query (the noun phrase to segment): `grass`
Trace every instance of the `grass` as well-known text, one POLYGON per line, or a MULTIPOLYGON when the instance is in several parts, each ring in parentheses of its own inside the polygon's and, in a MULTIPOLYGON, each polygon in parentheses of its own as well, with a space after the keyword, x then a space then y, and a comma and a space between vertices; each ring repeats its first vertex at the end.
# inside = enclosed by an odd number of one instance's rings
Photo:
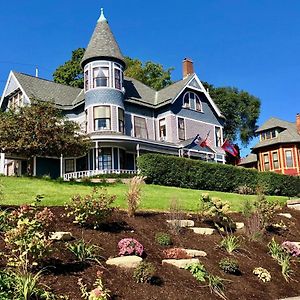
MULTIPOLYGON (((66 182, 60 182, 53 180, 41 179, 25 177, 0 177, 0 182, 3 187, 3 191, 4 199, 0 202, 4 205, 18 205, 26 203, 31 203, 37 195, 43 195, 42 205, 52 206, 61 205, 69 201, 74 194, 79 194, 84 195, 90 193, 93 186, 101 187, 105 187, 109 193, 117 195, 116 205, 123 209, 127 207, 125 195, 128 190, 128 186, 122 183, 114 184, 90 184, 66 182)), ((231 193, 227 193, 212 191, 194 190, 181 188, 149 185, 142 186, 142 199, 140 208, 150 210, 161 210, 165 211, 169 210, 170 204, 170 200, 176 198, 179 202, 182 209, 189 211, 197 211, 201 193, 208 192, 213 197, 218 197, 225 201, 229 202, 232 211, 242 211, 243 203, 247 199, 251 202, 257 199, 255 195, 242 195, 231 193)), ((287 197, 271 196, 267 196, 268 201, 279 200, 282 204, 286 203, 287 197)))

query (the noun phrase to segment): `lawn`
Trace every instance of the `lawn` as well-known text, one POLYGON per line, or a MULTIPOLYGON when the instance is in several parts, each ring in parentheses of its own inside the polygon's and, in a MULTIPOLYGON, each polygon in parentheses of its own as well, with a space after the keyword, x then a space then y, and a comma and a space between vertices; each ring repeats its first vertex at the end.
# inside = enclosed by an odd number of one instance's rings
MULTIPOLYGON (((54 206, 59 206, 69 201, 72 196, 76 194, 84 195, 90 193, 94 186, 106 188, 110 194, 114 194, 117 196, 116 205, 122 208, 126 208, 125 196, 128 186, 122 183, 112 184, 101 184, 89 185, 80 183, 60 182, 51 180, 23 177, 0 177, 0 183, 2 184, 3 196, 2 204, 9 205, 17 205, 25 203, 31 203, 38 194, 44 197, 41 205, 54 206)), ((212 196, 218 197, 229 202, 232 210, 236 211, 240 211, 242 207, 242 203, 247 199, 254 202, 256 195, 242 195, 231 193, 227 193, 212 191, 195 190, 180 188, 151 185, 144 185, 141 208, 149 210, 168 210, 171 199, 177 199, 183 209, 189 211, 196 211, 198 206, 200 194, 207 191, 212 196)), ((288 197, 268 196, 268 200, 277 200, 284 204, 288 197)))

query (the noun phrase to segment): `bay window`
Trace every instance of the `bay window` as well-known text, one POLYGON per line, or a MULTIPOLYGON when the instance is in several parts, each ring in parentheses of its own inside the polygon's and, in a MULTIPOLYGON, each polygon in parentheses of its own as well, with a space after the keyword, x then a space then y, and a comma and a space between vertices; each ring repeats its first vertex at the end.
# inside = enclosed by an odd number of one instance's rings
POLYGON ((111 111, 110 106, 97 106, 99 107, 94 107, 94 130, 110 130, 111 128, 111 111))

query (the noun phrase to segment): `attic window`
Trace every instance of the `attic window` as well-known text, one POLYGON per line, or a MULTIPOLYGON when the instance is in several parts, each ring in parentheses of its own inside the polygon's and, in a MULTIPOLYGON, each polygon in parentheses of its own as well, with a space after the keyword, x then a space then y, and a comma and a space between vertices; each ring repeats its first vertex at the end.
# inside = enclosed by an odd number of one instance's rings
POLYGON ((277 130, 273 129, 272 130, 266 131, 261 133, 261 139, 262 141, 265 140, 271 139, 277 137, 277 130))
POLYGON ((13 95, 9 97, 8 102, 8 108, 11 109, 17 109, 15 108, 19 107, 23 105, 23 95, 21 91, 19 91, 13 95))
POLYGON ((196 110, 202 112, 202 104, 200 99, 196 93, 192 92, 188 92, 184 94, 183 101, 183 107, 186 108, 191 108, 196 110))

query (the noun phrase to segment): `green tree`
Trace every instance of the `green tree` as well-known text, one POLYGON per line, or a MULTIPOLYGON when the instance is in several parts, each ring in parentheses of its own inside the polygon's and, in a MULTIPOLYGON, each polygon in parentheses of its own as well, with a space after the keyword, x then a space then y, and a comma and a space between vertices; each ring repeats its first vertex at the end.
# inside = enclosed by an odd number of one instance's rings
POLYGON ((79 48, 73 51, 72 50, 72 55, 71 59, 67 61, 62 65, 57 68, 53 74, 53 76, 54 82, 69 85, 74 87, 83 88, 84 84, 83 79, 83 71, 80 64, 82 58, 84 54, 85 50, 84 48, 79 48))
POLYGON ((171 84, 172 84, 171 73, 174 68, 165 69, 161 64, 148 61, 144 64, 138 59, 133 59, 129 57, 125 57, 125 60, 127 67, 125 71, 125 75, 129 77, 134 78, 142 82, 148 86, 156 90, 159 90, 171 84))
POLYGON ((61 153, 64 156, 78 156, 87 153, 90 146, 90 141, 88 136, 81 132, 78 124, 63 117, 58 109, 52 103, 39 101, 35 100, 31 100, 31 104, 20 108, 0 113, 0 151, 8 154, 17 155, 30 159, 34 156, 47 156, 60 157, 61 153))
POLYGON ((255 131, 257 128, 257 121, 260 114, 260 99, 252 95, 245 91, 232 87, 215 87, 212 85, 204 82, 204 86, 208 89, 212 98, 219 108, 226 119, 224 125, 224 136, 232 141, 240 140, 245 147, 255 135, 255 131))

